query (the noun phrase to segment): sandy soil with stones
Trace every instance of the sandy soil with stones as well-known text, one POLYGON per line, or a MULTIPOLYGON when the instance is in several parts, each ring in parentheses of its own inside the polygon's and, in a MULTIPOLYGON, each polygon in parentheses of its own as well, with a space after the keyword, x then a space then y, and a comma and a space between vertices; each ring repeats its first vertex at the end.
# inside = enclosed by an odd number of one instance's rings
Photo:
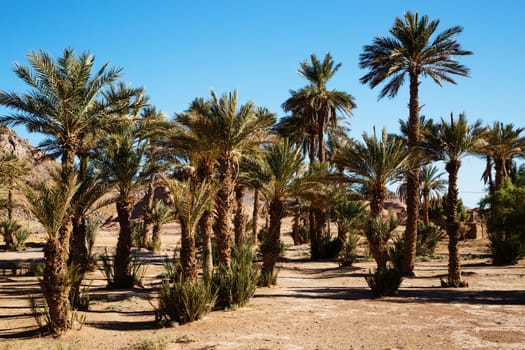
MULTIPOLYGON (((157 276, 162 272, 162 257, 152 258, 143 281, 144 287, 126 291, 108 291, 104 289, 105 281, 100 271, 92 272, 84 283, 90 286, 90 311, 81 314, 86 318, 80 329, 69 331, 58 339, 40 336, 28 305, 28 294, 40 295, 36 277, 12 275, 11 270, 0 276, 0 349, 133 349, 148 342, 162 343, 165 349, 453 349, 525 349, 525 260, 514 266, 498 267, 492 266, 486 252, 486 240, 460 242, 464 276, 470 287, 462 289, 440 288, 440 281, 447 273, 446 243, 440 243, 435 258, 418 260, 415 271, 417 277, 404 279, 398 296, 373 300, 363 277, 374 265, 373 261, 363 258, 352 267, 340 269, 335 261, 312 262, 308 260, 308 246, 292 247, 290 237, 284 237, 287 248, 286 256, 281 260, 277 287, 259 288, 247 306, 233 310, 212 312, 200 320, 190 324, 163 329, 154 321, 154 310, 157 304, 155 287, 159 280, 157 276)), ((178 239, 176 225, 168 225, 164 230, 162 255, 171 256, 178 239)), ((114 247, 116 240, 116 229, 102 231, 97 238, 96 248, 99 252, 114 247)), ((42 256, 41 248, 29 247, 27 251, 18 253, 0 252, 0 260, 36 258, 42 256)))

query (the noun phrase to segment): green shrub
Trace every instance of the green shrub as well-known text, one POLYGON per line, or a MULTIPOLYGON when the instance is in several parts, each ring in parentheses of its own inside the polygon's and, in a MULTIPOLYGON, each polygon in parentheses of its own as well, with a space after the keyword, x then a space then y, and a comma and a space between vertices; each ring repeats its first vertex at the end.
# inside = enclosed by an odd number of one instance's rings
POLYGON ((36 261, 32 261, 29 266, 29 268, 26 274, 28 276, 42 276, 44 269, 45 266, 43 262, 36 261))
POLYGON ((163 350, 167 349, 168 342, 166 338, 157 338, 155 339, 144 339, 135 344, 132 348, 132 350, 163 350))
POLYGON ((400 272, 394 268, 388 268, 379 270, 372 274, 371 272, 365 278, 368 285, 371 289, 374 297, 391 296, 396 295, 398 291, 400 285, 402 281, 402 277, 400 272))
POLYGON ((7 219, 0 221, 0 231, 6 244, 6 250, 12 251, 16 250, 20 251, 25 249, 25 242, 30 235, 29 231, 25 230, 16 220, 7 219))
POLYGON ((519 183, 514 184, 507 180, 502 188, 483 199, 482 206, 488 206, 487 229, 490 242, 490 250, 492 254, 493 264, 500 265, 516 264, 519 259, 525 255, 525 186, 519 183))
MULTIPOLYGON (((133 285, 137 285, 142 286, 142 280, 147 268, 146 264, 138 259, 134 257, 131 260, 129 267, 129 276, 133 282, 133 285)), ((102 262, 102 266, 101 270, 107 282, 107 286, 110 290, 114 285, 114 256, 109 256, 106 249, 104 254, 100 256, 102 262)))
POLYGON ((422 221, 418 221, 417 226, 416 256, 433 256, 437 243, 441 240, 446 237, 446 232, 439 227, 431 223, 429 225, 425 225, 422 221))
POLYGON ((400 271, 404 248, 404 237, 399 236, 395 236, 393 239, 393 245, 389 247, 389 254, 390 260, 394 269, 400 271))
POLYGON ((525 244, 519 235, 511 235, 502 238, 498 233, 493 233, 491 231, 488 235, 490 242, 489 248, 492 256, 494 265, 513 265, 517 263, 520 258, 524 256, 525 252, 525 244))
POLYGON ((258 283, 260 274, 258 266, 253 261, 253 255, 250 246, 245 246, 240 248, 234 248, 232 252, 232 257, 231 266, 229 271, 221 266, 216 269, 212 277, 212 285, 213 291, 217 294, 217 298, 215 306, 218 309, 225 309, 237 306, 244 306, 254 294, 258 283))
POLYGON ((342 248, 343 248, 344 242, 340 239, 337 237, 329 240, 326 246, 326 258, 328 259, 332 259, 338 257, 339 253, 340 253, 342 248))
POLYGON ((263 273, 262 271, 259 277, 258 286, 271 287, 269 286, 276 285, 277 281, 279 270, 278 268, 274 268, 274 271, 271 273, 263 273))
POLYGON ((131 234, 131 239, 132 247, 141 248, 142 244, 144 229, 143 221, 138 221, 133 224, 131 234))
POLYGON ((359 238, 356 234, 348 234, 346 241, 343 244, 338 256, 338 263, 340 267, 352 266, 357 259, 357 249, 359 238))
POLYGON ((184 279, 181 272, 173 281, 165 280, 162 283, 159 294, 159 307, 157 311, 157 316, 160 322, 165 318, 180 324, 188 323, 199 319, 204 315, 209 312, 215 303, 216 298, 211 286, 211 283, 202 279, 184 279))

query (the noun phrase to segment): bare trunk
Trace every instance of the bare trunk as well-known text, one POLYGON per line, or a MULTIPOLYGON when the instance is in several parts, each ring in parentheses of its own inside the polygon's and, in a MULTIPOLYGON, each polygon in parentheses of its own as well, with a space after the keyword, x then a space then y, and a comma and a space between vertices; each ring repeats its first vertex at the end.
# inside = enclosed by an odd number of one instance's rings
POLYGON ((199 228, 202 239, 202 243, 203 245, 202 249, 203 259, 203 272, 204 276, 211 277, 213 270, 213 260, 211 239, 212 229, 212 216, 210 211, 205 211, 199 221, 199 228))
POLYGON ((8 218, 11 222, 13 218, 14 199, 13 197, 13 193, 12 186, 13 188, 13 183, 11 181, 10 186, 8 192, 8 202, 7 209, 8 218))
POLYGON ((494 161, 495 173, 495 189, 496 191, 502 188, 506 176, 505 159, 500 158, 496 158, 494 161))
POLYGON ((195 240, 194 235, 185 224, 181 221, 181 247, 180 256, 183 275, 185 279, 195 279, 197 275, 196 269, 195 256, 195 240))
POLYGON ((216 234, 219 263, 223 267, 229 270, 231 261, 231 231, 232 217, 231 219, 233 196, 233 191, 232 164, 230 159, 222 159, 220 173, 221 174, 219 191, 217 191, 215 207, 216 215, 216 224, 217 230, 216 234))
POLYGON ((235 244, 238 248, 244 243, 246 234, 246 225, 247 215, 244 209, 243 203, 244 199, 245 191, 245 186, 239 185, 235 190, 235 194, 236 208, 234 220, 234 230, 235 244))
POLYGON ((253 206, 252 221, 253 223, 252 228, 253 246, 256 247, 258 243, 257 241, 258 225, 258 221, 260 208, 259 199, 260 193, 258 189, 254 189, 254 199, 253 206))
POLYGON ((457 175, 461 164, 460 160, 454 161, 450 160, 446 165, 446 170, 449 174, 448 194, 447 195, 446 229, 449 240, 448 246, 449 254, 448 279, 448 285, 451 286, 458 287, 462 285, 459 253, 457 245, 459 238, 459 223, 457 210, 458 202, 457 175))
POLYGON ((86 244, 87 229, 85 217, 78 213, 73 217, 72 224, 73 229, 71 237, 71 244, 69 258, 69 265, 74 273, 75 277, 72 283, 70 300, 73 307, 76 308, 81 308, 80 291, 83 278, 88 269, 89 260, 88 251, 86 244))
MULTIPOLYGON (((211 240, 213 231, 212 222, 213 217, 211 211, 205 210, 198 223, 198 228, 202 241, 202 260, 203 265, 202 267, 204 276, 211 277, 213 272, 213 259, 212 244, 211 240)), ((199 167, 196 180, 199 184, 206 180, 209 181, 213 178, 215 170, 213 166, 208 162, 202 162, 199 167)))
MULTIPOLYGON (((414 275, 413 271, 415 263, 417 234, 417 224, 419 208, 419 176, 420 170, 418 165, 413 170, 408 173, 407 184, 407 215, 402 264, 401 265, 401 272, 405 275, 414 275)), ((418 76, 419 72, 410 72, 410 97, 409 108, 408 143, 409 151, 413 158, 419 160, 419 155, 417 149, 417 144, 419 140, 419 113, 420 109, 419 105, 418 92, 419 83, 418 76)))
POLYGON ((274 271, 275 265, 280 253, 280 240, 281 220, 284 212, 283 208, 283 204, 278 198, 271 201, 269 210, 270 218, 270 226, 268 235, 265 238, 262 249, 263 261, 262 273, 272 277, 274 271))
POLYGON ((297 209, 294 213, 293 224, 292 228, 294 245, 299 245, 302 243, 300 238, 300 234, 299 229, 300 231, 300 211, 298 210, 297 209))
POLYGON ((132 200, 127 195, 121 195, 116 204, 119 224, 120 226, 119 235, 118 239, 114 267, 114 278, 113 285, 108 287, 117 288, 129 288, 133 286, 133 276, 131 276, 130 268, 131 258, 131 224, 130 219, 133 206, 132 200))
POLYGON ((152 228, 152 238, 151 243, 152 241, 152 247, 151 247, 153 252, 156 253, 160 250, 161 244, 160 236, 161 230, 161 225, 157 223, 153 223, 152 228))
MULTIPOLYGON (((155 178, 153 174, 150 179, 145 197, 145 206, 143 209, 143 228, 141 244, 141 248, 148 249, 148 243, 150 235, 152 236, 153 227, 152 210, 154 198, 155 186, 155 178)), ((153 241, 152 244, 153 250, 155 250, 155 245, 153 241)))

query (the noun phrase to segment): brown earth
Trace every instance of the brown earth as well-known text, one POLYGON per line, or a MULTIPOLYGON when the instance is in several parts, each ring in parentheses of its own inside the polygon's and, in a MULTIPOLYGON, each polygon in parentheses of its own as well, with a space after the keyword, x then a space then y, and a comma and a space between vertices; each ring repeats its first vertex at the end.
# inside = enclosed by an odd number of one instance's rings
MULTIPOLYGON (((39 295, 37 278, 11 274, 8 270, 0 278, 0 349, 231 349, 521 349, 525 349, 525 260, 514 266, 498 267, 492 266, 486 253, 486 240, 460 242, 463 261, 463 274, 470 287, 461 289, 440 288, 440 278, 445 277, 447 270, 446 244, 441 243, 433 259, 418 260, 415 271, 417 277, 404 279, 398 296, 373 300, 363 277, 374 265, 373 261, 364 258, 349 268, 339 268, 336 261, 312 262, 308 260, 308 246, 292 247, 290 237, 285 237, 288 252, 281 262, 277 287, 259 288, 247 306, 233 310, 212 312, 200 320, 190 324, 163 329, 154 321, 154 311, 157 304, 155 287, 162 271, 162 257, 152 258, 143 281, 144 287, 126 291, 105 291, 105 279, 99 270, 90 274, 85 282, 90 288, 90 311, 81 314, 85 319, 79 330, 72 330, 57 339, 40 335, 28 304, 28 293, 39 295), (154 347, 147 342, 162 344, 154 347)), ((164 232, 162 255, 172 256, 178 238, 176 225, 167 225, 164 232)), ((96 247, 99 252, 115 246, 116 230, 102 231, 97 238, 96 247)), ((41 257, 41 248, 30 248, 22 253, 0 253, 1 261, 41 257)))

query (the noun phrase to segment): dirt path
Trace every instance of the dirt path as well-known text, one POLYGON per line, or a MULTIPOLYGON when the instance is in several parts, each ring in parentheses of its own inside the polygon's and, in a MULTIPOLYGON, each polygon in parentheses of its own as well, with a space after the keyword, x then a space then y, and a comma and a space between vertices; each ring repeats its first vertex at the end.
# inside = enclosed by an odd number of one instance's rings
POLYGON ((39 338, 27 304, 27 293, 39 293, 35 277, 11 276, 0 276, 0 349, 131 349, 140 342, 160 341, 165 343, 167 349, 448 349, 525 349, 525 262, 521 260, 520 265, 502 268, 488 265, 486 258, 472 255, 464 263, 464 275, 470 284, 469 288, 457 290, 437 288, 446 272, 446 261, 444 257, 416 264, 416 277, 404 280, 398 296, 373 300, 363 277, 374 264, 370 261, 361 261, 351 268, 339 268, 335 262, 311 262, 306 259, 308 247, 289 247, 288 254, 282 263, 277 286, 272 288, 260 288, 247 306, 236 310, 215 312, 194 323, 172 328, 160 328, 154 321, 155 294, 151 288, 162 268, 159 264, 151 266, 144 282, 146 288, 109 293, 103 289, 104 281, 98 271, 88 277, 92 290, 90 311, 85 314, 86 320, 80 331, 71 331, 59 339, 39 338))

